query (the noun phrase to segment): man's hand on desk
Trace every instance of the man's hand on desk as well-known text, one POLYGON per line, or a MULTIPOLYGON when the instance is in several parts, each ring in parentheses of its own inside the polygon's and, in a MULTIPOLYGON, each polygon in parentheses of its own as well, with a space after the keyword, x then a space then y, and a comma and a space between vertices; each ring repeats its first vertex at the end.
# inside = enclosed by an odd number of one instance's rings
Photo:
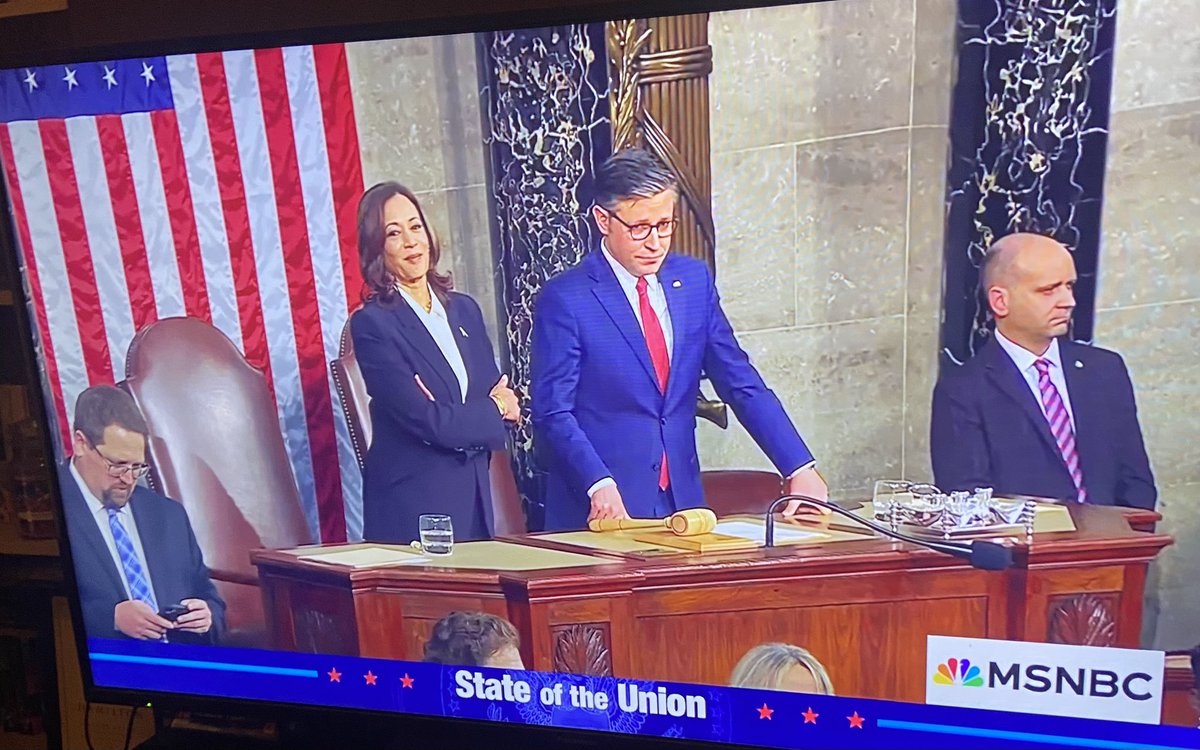
MULTIPOLYGON (((787 480, 785 488, 786 494, 808 496, 820 500, 828 500, 828 489, 826 483, 814 467, 799 471, 787 480)), ((827 522, 831 512, 826 509, 797 500, 790 500, 782 511, 783 517, 809 523, 816 523, 827 522)))
POLYGON ((166 631, 174 627, 171 622, 161 617, 144 602, 139 600, 126 600, 117 604, 114 610, 114 624, 116 629, 130 638, 150 640, 159 640, 166 631))
POLYGON ((194 598, 189 598, 180 602, 190 610, 176 619, 176 627, 180 630, 193 633, 202 634, 208 632, 212 624, 212 613, 206 600, 194 598))
POLYGON ((590 511, 587 520, 602 519, 621 519, 629 517, 624 505, 620 492, 614 484, 597 489, 592 495, 591 500, 590 511))

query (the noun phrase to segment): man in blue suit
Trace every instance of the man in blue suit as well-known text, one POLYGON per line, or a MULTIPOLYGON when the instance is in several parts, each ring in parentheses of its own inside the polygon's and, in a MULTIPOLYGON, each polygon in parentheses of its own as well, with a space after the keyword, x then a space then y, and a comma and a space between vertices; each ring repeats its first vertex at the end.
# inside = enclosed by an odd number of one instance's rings
POLYGON ((65 519, 87 636, 95 638, 127 638, 197 644, 218 644, 225 629, 225 605, 212 582, 183 506, 135 483, 149 468, 144 464, 147 426, 131 396, 112 385, 89 387, 79 395, 75 407, 72 458, 58 469, 65 519))
POLYGON ((1034 234, 1012 234, 998 241, 985 256, 981 282, 996 323, 995 334, 966 365, 945 370, 934 390, 931 432, 932 462, 937 485, 947 491, 990 487, 1001 495, 1029 495, 1096 504, 1154 508, 1157 493, 1140 426, 1131 381, 1123 359, 1113 352, 1060 338, 1067 334, 1074 306, 1075 267, 1068 249, 1052 239, 1034 234))
MULTIPOLYGON (((782 475, 788 477, 787 491, 825 499, 828 493, 811 454, 774 393, 765 384, 738 343, 722 309, 712 275, 703 261, 668 253, 677 223, 678 186, 671 171, 643 149, 628 149, 613 156, 598 170, 593 214, 603 243, 576 267, 549 281, 540 293, 534 317, 531 392, 532 419, 539 455, 548 472, 545 499, 547 529, 582 529, 591 518, 664 517, 677 510, 704 505, 695 437, 695 399, 702 370, 782 475)), ((799 502, 784 508, 788 516, 802 511, 799 502)), ((820 512, 804 506, 804 513, 820 512)))

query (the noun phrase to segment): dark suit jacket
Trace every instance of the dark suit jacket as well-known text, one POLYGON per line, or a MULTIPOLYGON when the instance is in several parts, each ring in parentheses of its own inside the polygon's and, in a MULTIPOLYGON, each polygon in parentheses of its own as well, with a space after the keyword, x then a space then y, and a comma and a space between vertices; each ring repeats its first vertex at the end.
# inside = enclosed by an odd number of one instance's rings
MULTIPOLYGON (((183 505, 138 485, 129 501, 145 556, 157 603, 161 609, 187 598, 203 599, 208 602, 212 615, 212 626, 205 635, 174 631, 167 633, 171 643, 219 644, 225 632, 225 604, 212 582, 183 505)), ((67 529, 87 636, 95 638, 127 638, 113 626, 116 604, 128 599, 123 585, 124 573, 111 555, 67 464, 59 466, 59 478, 67 529)))
POLYGON ((660 391, 642 329, 608 261, 599 250, 545 285, 537 301, 532 342, 532 423, 537 437, 540 462, 548 469, 545 503, 547 529, 583 528, 591 505, 586 491, 598 480, 611 475, 631 517, 649 517, 657 500, 661 456, 665 449, 676 508, 704 506, 695 438, 696 398, 702 370, 778 470, 786 476, 813 459, 775 394, 766 385, 738 343, 722 309, 710 271, 703 262, 682 255, 669 255, 657 275, 666 296, 673 332, 670 373, 665 394, 660 391))
MULTIPOLYGON (((1075 486, 1040 407, 1015 363, 993 338, 966 365, 944 371, 934 390, 931 435, 932 460, 936 484, 945 491, 992 487, 997 493, 1075 499, 1075 486)), ((1059 346, 1075 423, 1075 436, 1085 488, 1091 503, 1153 509, 1157 494, 1138 419, 1133 389, 1124 361, 1114 352, 1060 339, 1059 346)))
POLYGON ((356 356, 371 400, 372 442, 365 461, 363 496, 364 536, 367 540, 406 543, 418 537, 418 516, 429 512, 451 515, 457 540, 487 537, 495 532, 488 471, 491 451, 505 448, 506 426, 489 392, 500 377, 479 305, 466 294, 452 293, 445 309, 468 374, 468 391, 465 403, 460 400, 458 380, 441 351, 412 308, 398 295, 388 300, 373 298, 350 319, 356 356), (417 374, 436 399, 430 402, 414 381, 417 374))

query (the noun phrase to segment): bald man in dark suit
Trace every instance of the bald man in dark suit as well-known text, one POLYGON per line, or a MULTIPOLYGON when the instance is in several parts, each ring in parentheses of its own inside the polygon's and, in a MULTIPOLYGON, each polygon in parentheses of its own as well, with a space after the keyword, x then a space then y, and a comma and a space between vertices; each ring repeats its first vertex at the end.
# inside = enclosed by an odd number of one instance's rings
POLYGON ((967 364, 944 372, 934 390, 931 435, 932 461, 937 485, 946 491, 991 487, 1000 495, 1030 495, 1074 502, 1153 509, 1157 493, 1138 418, 1133 387, 1123 359, 1114 352, 1065 339, 1074 308, 1075 266, 1068 249, 1052 239, 1034 234, 1014 234, 997 241, 985 258, 981 282, 996 323, 995 335, 967 364))

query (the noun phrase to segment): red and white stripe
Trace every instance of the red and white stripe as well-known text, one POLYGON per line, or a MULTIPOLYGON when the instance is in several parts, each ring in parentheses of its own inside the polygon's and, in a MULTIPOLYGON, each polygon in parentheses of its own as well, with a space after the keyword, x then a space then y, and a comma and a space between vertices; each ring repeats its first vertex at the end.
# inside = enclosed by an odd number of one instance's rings
POLYGON ((0 159, 12 202, 44 360, 64 445, 75 397, 91 384, 114 382, 123 376, 126 349, 137 330, 159 318, 186 314, 209 321, 238 344, 249 361, 264 371, 277 403, 280 428, 292 462, 311 529, 323 542, 361 535, 361 478, 327 365, 336 356, 340 333, 361 289, 355 237, 355 212, 363 181, 344 46, 318 46, 168 57, 168 71, 156 71, 170 82, 175 108, 153 112, 0 124, 0 159))

